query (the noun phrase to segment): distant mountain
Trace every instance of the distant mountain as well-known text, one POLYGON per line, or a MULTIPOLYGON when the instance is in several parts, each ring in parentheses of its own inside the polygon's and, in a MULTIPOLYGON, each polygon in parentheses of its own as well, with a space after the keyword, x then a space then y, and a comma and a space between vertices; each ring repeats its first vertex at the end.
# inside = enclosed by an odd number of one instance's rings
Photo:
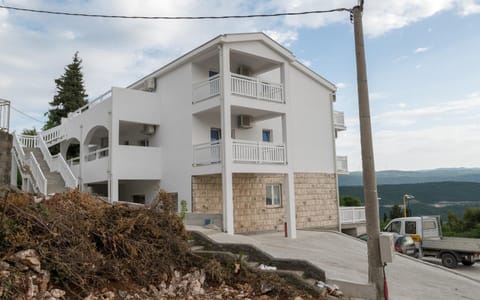
MULTIPOLYGON (((392 206, 396 204, 403 207, 403 202, 402 195, 407 194, 414 195, 415 199, 410 201, 409 203, 414 215, 442 215, 444 221, 448 211, 452 211, 460 217, 463 213, 464 207, 480 207, 480 182, 451 182, 433 182, 409 184, 386 184, 377 186, 380 208, 380 217, 383 218, 384 211, 388 214, 392 206)), ((340 186, 339 191, 340 195, 350 195, 359 198, 364 204, 362 186, 355 186, 340 186)))
MULTIPOLYGON (((401 184, 418 183, 455 181, 453 182, 473 182, 480 183, 480 168, 441 168, 441 169, 410 171, 399 171, 395 170, 381 171, 376 172, 377 180, 377 185, 388 184, 401 184)), ((352 172, 348 175, 343 175, 339 176, 339 186, 357 186, 362 185, 362 172, 352 172)))

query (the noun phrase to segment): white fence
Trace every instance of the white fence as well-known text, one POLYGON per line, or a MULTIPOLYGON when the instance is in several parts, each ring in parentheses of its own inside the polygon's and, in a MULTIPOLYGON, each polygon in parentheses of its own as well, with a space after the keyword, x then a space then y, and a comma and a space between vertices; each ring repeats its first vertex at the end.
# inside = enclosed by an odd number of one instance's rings
POLYGON ((237 74, 231 74, 231 90, 232 94, 240 95, 278 103, 284 103, 283 90, 283 85, 281 84, 268 82, 257 78, 245 76, 237 74))
POLYGON ((10 116, 10 101, 2 99, 0 99, 0 131, 4 131, 8 132, 9 130, 10 116))
POLYGON ((88 153, 85 155, 85 159, 87 162, 95 160, 106 157, 108 157, 109 153, 109 148, 107 147, 105 148, 99 149, 88 153))
POLYGON ((208 165, 221 162, 221 146, 220 141, 216 141, 212 142, 194 145, 193 150, 193 165, 208 165))
POLYGON ((359 207, 340 207, 341 224, 348 224, 365 223, 366 221, 365 212, 365 208, 366 207, 363 206, 359 207))
POLYGON ((211 77, 207 80, 206 80, 196 83, 193 84, 193 95, 192 99, 193 103, 195 103, 200 102, 209 98, 220 94, 220 78, 219 74, 216 75, 211 77))
POLYGON ((60 125, 41 132, 42 139, 43 139, 48 147, 52 146, 59 142, 60 142, 64 139, 65 135, 65 131, 64 126, 60 125))
POLYGON ((30 173, 32 177, 35 182, 35 184, 38 189, 39 193, 46 195, 47 193, 47 180, 44 175, 40 167, 40 166, 32 152, 30 152, 29 159, 28 157, 27 164, 30 170, 30 173))
POLYGON ((344 112, 334 111, 333 119, 334 121, 334 127, 337 129, 341 130, 345 130, 346 129, 345 122, 344 112))
POLYGON ((233 140, 233 160, 237 162, 244 162, 274 164, 286 164, 286 153, 284 144, 279 145, 275 145, 268 143, 247 141, 233 140))
POLYGON ((347 156, 337 156, 336 158, 336 162, 337 174, 347 174, 349 173, 348 168, 348 161, 347 156))
POLYGON ((38 141, 37 136, 23 135, 18 135, 18 138, 21 146, 27 148, 34 148, 38 147, 38 141))

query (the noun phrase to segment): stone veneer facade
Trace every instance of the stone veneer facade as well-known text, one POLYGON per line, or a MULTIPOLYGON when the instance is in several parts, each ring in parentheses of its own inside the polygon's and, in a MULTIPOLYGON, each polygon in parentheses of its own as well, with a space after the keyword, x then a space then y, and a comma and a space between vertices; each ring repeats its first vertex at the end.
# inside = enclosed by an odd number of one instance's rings
POLYGON ((312 173, 295 173, 294 177, 296 201, 296 220, 298 229, 307 228, 317 228, 338 230, 339 215, 337 197, 336 174, 312 173))
MULTIPOLYGON (((283 230, 286 217, 287 191, 286 174, 267 174, 235 173, 233 179, 234 229, 236 233, 276 230, 283 230), (266 184, 279 183, 282 189, 282 206, 277 208, 267 208, 265 203, 266 193, 266 184)), ((336 179, 335 174, 309 173, 295 173, 294 179, 295 183, 297 229, 308 228, 338 229, 338 207, 337 202, 336 179)), ((192 211, 198 213, 222 214, 222 183, 221 174, 214 175, 192 176, 192 211)))

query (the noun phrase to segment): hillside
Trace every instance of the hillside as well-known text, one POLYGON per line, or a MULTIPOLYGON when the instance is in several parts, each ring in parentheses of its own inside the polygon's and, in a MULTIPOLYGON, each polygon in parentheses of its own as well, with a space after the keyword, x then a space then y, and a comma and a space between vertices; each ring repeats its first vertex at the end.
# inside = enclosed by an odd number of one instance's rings
MULTIPOLYGON (((468 206, 480 206, 480 183, 472 182, 460 182, 450 181, 448 182, 434 182, 410 184, 382 184, 378 185, 378 197, 381 198, 380 203, 380 215, 383 219, 383 212, 390 212, 390 207, 396 204, 403 205, 402 195, 407 194, 414 195, 415 199, 410 201, 410 207, 415 215, 428 215, 437 214, 445 217, 450 209, 459 216, 463 213, 463 209, 468 206)), ((357 197, 363 201, 363 190, 362 186, 340 186, 340 195, 349 195, 357 197)))
MULTIPOLYGON (((415 183, 438 182, 452 181, 459 182, 475 182, 480 183, 480 168, 441 168, 441 169, 410 171, 399 171, 395 170, 381 171, 376 172, 377 180, 377 184, 381 185, 384 184, 400 184, 415 183)), ((362 173, 358 171, 359 172, 352 172, 348 175, 339 176, 339 185, 342 186, 362 185, 362 173)))

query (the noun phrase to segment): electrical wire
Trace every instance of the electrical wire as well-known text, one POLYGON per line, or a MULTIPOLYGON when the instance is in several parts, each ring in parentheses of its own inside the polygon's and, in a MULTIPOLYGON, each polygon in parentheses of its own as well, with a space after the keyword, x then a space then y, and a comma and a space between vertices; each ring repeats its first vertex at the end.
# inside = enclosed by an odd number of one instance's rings
POLYGON ((126 19, 136 19, 159 20, 201 20, 224 19, 232 19, 255 18, 275 17, 282 16, 293 16, 313 14, 317 14, 339 12, 351 12, 351 9, 344 8, 340 8, 325 10, 317 10, 298 12, 291 12, 264 14, 235 15, 211 16, 138 16, 116 15, 99 14, 77 13, 58 11, 41 10, 37 9, 23 8, 11 6, 0 5, 0 8, 11 10, 26 12, 46 14, 59 15, 83 17, 103 18, 126 19))
POLYGON ((11 105, 10 104, 10 108, 19 113, 33 120, 42 124, 46 123, 45 122, 38 119, 34 117, 33 117, 26 113, 18 109, 11 105))

